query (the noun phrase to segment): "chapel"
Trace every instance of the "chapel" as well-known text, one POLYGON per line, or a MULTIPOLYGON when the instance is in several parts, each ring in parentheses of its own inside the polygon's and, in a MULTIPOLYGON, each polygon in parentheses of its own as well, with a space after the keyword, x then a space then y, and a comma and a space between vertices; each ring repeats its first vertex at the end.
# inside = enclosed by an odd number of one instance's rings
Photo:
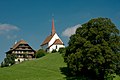
POLYGON ((60 48, 64 48, 65 47, 63 42, 60 38, 56 32, 54 24, 54 19, 52 19, 52 30, 50 35, 46 37, 46 39, 42 42, 41 47, 42 49, 48 52, 52 52, 54 50, 58 51, 60 48))

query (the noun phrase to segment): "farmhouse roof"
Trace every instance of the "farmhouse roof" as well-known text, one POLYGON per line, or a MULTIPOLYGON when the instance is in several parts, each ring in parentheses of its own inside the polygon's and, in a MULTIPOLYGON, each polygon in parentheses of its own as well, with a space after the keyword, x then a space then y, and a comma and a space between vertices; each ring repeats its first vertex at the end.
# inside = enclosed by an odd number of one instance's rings
POLYGON ((11 49, 13 50, 14 49, 20 44, 27 44, 27 42, 23 40, 18 41, 16 44, 15 43, 11 49))

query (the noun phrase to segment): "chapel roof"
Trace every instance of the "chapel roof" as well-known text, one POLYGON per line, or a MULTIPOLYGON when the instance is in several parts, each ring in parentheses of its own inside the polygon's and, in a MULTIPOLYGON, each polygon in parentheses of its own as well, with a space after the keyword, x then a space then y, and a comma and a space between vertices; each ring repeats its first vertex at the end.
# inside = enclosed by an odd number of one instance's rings
MULTIPOLYGON (((50 35, 46 37, 46 38, 41 45, 41 46, 46 44, 49 43, 49 42, 52 38, 54 35, 50 35)), ((54 34, 55 34, 55 33, 54 32, 54 34)))

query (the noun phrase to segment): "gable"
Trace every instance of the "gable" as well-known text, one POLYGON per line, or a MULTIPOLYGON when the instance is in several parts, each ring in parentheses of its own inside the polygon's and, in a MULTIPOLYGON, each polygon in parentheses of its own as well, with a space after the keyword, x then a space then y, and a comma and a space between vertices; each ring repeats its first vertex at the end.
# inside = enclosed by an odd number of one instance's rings
POLYGON ((49 42, 55 34, 54 35, 50 35, 46 37, 46 38, 41 45, 42 46, 49 43, 49 42))
POLYGON ((48 46, 52 45, 58 38, 63 44, 63 42, 62 41, 57 34, 58 33, 56 33, 49 42, 48 46))
MULTIPOLYGON (((13 46, 10 50, 10 51, 17 50, 31 50, 35 52, 35 49, 34 51, 30 45, 29 47, 29 45, 26 41, 22 40, 20 40, 20 41, 13 45, 13 46)), ((9 52, 9 51, 8 50, 8 52, 9 52)))
POLYGON ((20 45, 18 44, 27 44, 27 42, 23 40, 20 40, 20 41, 13 45, 14 46, 10 49, 14 49, 20 45))
POLYGON ((63 45, 63 43, 60 39, 56 39, 54 43, 52 44, 58 44, 63 45))
POLYGON ((52 45, 48 46, 48 48, 49 48, 54 45, 64 45, 62 41, 60 39, 56 39, 52 45))

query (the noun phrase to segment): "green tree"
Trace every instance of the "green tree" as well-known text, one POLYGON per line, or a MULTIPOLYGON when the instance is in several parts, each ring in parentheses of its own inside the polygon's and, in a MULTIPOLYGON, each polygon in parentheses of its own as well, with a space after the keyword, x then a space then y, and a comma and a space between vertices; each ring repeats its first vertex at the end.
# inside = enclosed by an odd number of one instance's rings
POLYGON ((4 67, 10 66, 10 63, 9 58, 4 58, 4 67))
POLYGON ((1 67, 4 67, 4 62, 1 62, 1 67))
POLYGON ((66 51, 66 49, 64 48, 60 48, 58 52, 61 54, 64 54, 66 51))
POLYGON ((0 67, 5 67, 10 66, 14 64, 15 64, 15 58, 16 58, 14 54, 6 54, 6 58, 4 58, 4 60, 1 64, 2 66, 0 67))
POLYGON ((83 75, 91 78, 97 80, 104 80, 109 78, 112 79, 112 75, 110 74, 117 73, 116 71, 118 71, 120 64, 120 38, 119 31, 116 27, 111 21, 110 19, 106 18, 94 18, 96 19, 92 19, 88 22, 84 24, 76 30, 76 33, 70 37, 70 40, 68 44, 69 44, 67 48, 66 47, 66 52, 64 58, 64 59, 67 64, 68 68, 70 69, 72 74, 76 76, 83 75))
POLYGON ((35 55, 36 58, 39 58, 45 56, 46 52, 42 49, 41 49, 37 51, 35 55))

